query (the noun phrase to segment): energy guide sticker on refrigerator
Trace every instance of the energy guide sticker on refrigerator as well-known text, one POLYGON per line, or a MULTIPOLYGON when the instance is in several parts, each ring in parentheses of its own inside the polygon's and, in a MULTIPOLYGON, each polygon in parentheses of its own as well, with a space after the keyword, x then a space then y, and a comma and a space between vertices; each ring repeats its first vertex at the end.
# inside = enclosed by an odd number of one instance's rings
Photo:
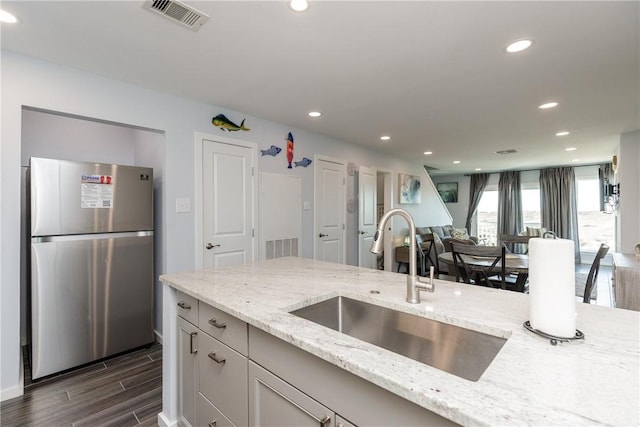
POLYGON ((150 168, 36 158, 31 158, 28 175, 29 193, 31 252, 31 355, 33 380, 44 376, 154 342, 153 327, 153 172, 150 168))

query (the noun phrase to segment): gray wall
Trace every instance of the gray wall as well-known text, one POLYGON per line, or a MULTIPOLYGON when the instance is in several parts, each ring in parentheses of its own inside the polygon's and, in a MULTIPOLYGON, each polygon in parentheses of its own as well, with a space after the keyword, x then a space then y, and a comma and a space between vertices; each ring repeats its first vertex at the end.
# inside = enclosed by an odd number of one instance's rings
POLYGON ((640 131, 635 131, 621 135, 618 153, 618 163, 617 180, 620 184, 620 193, 618 217, 618 230, 616 251, 624 253, 634 253, 634 248, 636 244, 640 243, 640 131))
MULTIPOLYGON (((4 400, 22 393, 20 338, 20 251, 21 195, 20 179, 23 151, 23 107, 59 112, 64 115, 86 117, 127 127, 158 130, 164 137, 158 153, 146 143, 135 144, 131 156, 148 157, 149 164, 162 165, 156 196, 159 204, 155 214, 162 220, 155 232, 161 236, 161 266, 156 273, 192 270, 195 266, 195 212, 175 213, 175 198, 187 198, 193 201, 195 196, 195 154, 195 133, 222 135, 257 143, 262 150, 273 144, 281 146, 289 130, 295 135, 295 159, 320 154, 392 171, 397 204, 397 172, 407 173, 424 177, 421 205, 404 205, 420 224, 442 223, 449 216, 423 171, 422 164, 389 156, 326 137, 222 108, 177 97, 31 58, 2 51, 2 91, 0 165, 0 192, 2 200, 0 211, 0 331, 0 398, 4 400), (211 118, 221 112, 234 120, 246 119, 250 132, 227 134, 210 125, 211 118)), ((259 171, 296 174, 302 177, 303 201, 313 201, 313 167, 286 170, 281 156, 274 158, 267 156, 259 160, 259 171)), ((313 210, 302 212, 303 242, 303 256, 311 257, 313 250, 313 210)), ((357 262, 356 223, 354 214, 349 214, 347 221, 347 259, 350 264, 357 262)), ((355 197, 354 176, 347 183, 347 198, 355 197)), ((70 151, 75 152, 85 148, 72 147, 70 151)))

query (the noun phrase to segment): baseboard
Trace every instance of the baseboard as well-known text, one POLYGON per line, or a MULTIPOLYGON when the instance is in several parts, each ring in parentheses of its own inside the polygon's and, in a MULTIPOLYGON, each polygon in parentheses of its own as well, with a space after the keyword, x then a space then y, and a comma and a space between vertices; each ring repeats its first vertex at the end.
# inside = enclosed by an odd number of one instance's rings
POLYGON ((11 399, 16 397, 21 396, 24 394, 24 389, 23 384, 20 384, 15 386, 8 389, 6 389, 0 390, 0 401, 3 401, 11 399))
POLYGON ((156 338, 156 342, 157 342, 162 345, 163 343, 163 338, 162 334, 161 334, 156 330, 154 330, 154 334, 156 338))
POLYGON ((176 420, 172 422, 167 419, 164 413, 165 412, 160 412, 157 417, 157 419, 159 427, 177 427, 178 425, 177 420, 176 420))

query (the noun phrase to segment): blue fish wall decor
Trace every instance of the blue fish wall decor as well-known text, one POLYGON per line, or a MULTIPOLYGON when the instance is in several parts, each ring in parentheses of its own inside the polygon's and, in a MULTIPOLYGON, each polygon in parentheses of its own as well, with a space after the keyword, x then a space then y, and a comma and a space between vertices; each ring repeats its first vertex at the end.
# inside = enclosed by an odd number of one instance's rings
POLYGON ((299 161, 295 161, 294 163, 295 167, 299 167, 299 166, 307 168, 312 162, 312 160, 308 158, 304 157, 303 158, 303 159, 299 161))
POLYGON ((278 155, 281 151, 281 148, 278 147, 274 145, 270 145, 272 146, 268 149, 264 150, 260 150, 262 156, 268 155, 276 157, 274 156, 278 155))

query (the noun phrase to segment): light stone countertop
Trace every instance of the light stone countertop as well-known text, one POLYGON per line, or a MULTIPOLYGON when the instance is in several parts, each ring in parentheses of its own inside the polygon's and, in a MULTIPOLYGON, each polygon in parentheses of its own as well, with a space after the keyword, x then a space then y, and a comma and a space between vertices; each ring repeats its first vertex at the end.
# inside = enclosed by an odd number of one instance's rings
POLYGON ((280 258, 218 269, 162 275, 161 279, 165 284, 197 298, 285 341, 442 416, 462 425, 510 426, 515 425, 558 426, 599 425, 640 426, 640 313, 577 303, 577 328, 585 334, 585 339, 551 346, 549 341, 526 330, 522 325, 528 318, 528 295, 437 280, 435 293, 421 293, 421 305, 406 304, 406 275, 298 258, 280 258), (342 295, 503 337, 509 339, 477 383, 472 382, 297 317, 287 312, 338 295, 342 295))

